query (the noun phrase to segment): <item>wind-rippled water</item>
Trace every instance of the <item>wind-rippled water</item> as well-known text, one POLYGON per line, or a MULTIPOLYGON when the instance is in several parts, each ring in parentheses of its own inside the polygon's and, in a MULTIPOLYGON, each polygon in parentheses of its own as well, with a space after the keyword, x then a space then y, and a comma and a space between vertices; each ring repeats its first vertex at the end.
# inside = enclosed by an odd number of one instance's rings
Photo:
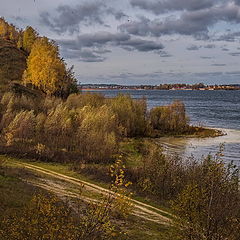
POLYGON ((159 139, 161 143, 169 152, 181 154, 185 156, 189 156, 192 154, 198 157, 210 153, 215 154, 219 149, 219 145, 223 143, 225 147, 224 154, 224 158, 227 162, 234 161, 234 163, 240 166, 240 91, 175 91, 153 90, 97 90, 96 92, 102 93, 107 97, 113 97, 120 93, 129 94, 134 98, 138 99, 144 96, 147 100, 148 108, 160 105, 166 105, 175 100, 181 100, 185 104, 187 113, 191 120, 191 124, 198 124, 209 127, 220 129, 228 135, 219 137, 201 139, 191 138, 176 138, 172 137, 164 138, 159 139))

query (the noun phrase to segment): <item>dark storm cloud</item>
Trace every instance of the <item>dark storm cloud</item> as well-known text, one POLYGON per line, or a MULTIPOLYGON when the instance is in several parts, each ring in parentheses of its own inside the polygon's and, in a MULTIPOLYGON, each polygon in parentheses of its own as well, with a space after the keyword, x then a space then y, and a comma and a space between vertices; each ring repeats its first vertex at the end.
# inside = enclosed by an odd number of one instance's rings
POLYGON ((240 5, 240 0, 234 0, 234 2, 238 5, 240 5))
POLYGON ((25 22, 26 20, 26 19, 20 16, 14 16, 12 17, 15 21, 20 22, 25 22))
POLYGON ((112 51, 111 50, 103 49, 96 49, 98 50, 93 50, 94 53, 101 54, 111 53, 112 51))
POLYGON ((218 41, 222 41, 233 42, 237 41, 235 40, 240 37, 240 32, 232 32, 234 33, 230 33, 224 34, 217 38, 218 41))
POLYGON ((112 15, 118 20, 119 20, 123 18, 128 17, 128 15, 126 15, 123 11, 114 9, 115 8, 108 8, 106 11, 106 13, 110 14, 108 15, 112 15))
POLYGON ((165 51, 161 51, 160 50, 159 55, 164 58, 172 57, 172 55, 165 51))
POLYGON ((240 23, 240 6, 237 5, 230 2, 223 5, 213 6, 209 8, 202 9, 194 11, 183 11, 179 17, 170 17, 163 19, 165 20, 159 19, 151 20, 145 17, 141 17, 139 20, 126 23, 119 26, 119 29, 130 34, 138 35, 143 36, 154 36, 158 37, 162 35, 168 34, 172 34, 191 35, 199 39, 203 39, 208 37, 209 27, 211 27, 215 24, 221 21, 232 23, 240 23))
POLYGON ((205 47, 203 48, 211 49, 216 47, 216 45, 214 44, 208 44, 202 47, 205 47))
POLYGON ((89 62, 103 62, 106 58, 95 54, 90 50, 82 50, 80 53, 79 59, 80 61, 89 62))
POLYGON ((101 2, 96 2, 92 3, 87 3, 73 7, 66 5, 59 6, 56 10, 58 14, 58 16, 54 18, 50 17, 49 13, 48 12, 44 12, 40 15, 41 21, 44 24, 51 28, 51 30, 56 32, 58 33, 62 33, 68 31, 71 33, 76 32, 74 31, 79 31, 79 23, 83 22, 84 23, 86 24, 95 23, 103 24, 103 20, 101 16, 105 8, 105 5, 100 3, 101 2))
MULTIPOLYGON (((133 21, 129 20, 125 23, 120 25, 119 29, 123 32, 139 36, 151 36, 158 37, 164 35, 176 34, 193 36, 197 39, 208 39, 209 28, 213 26, 220 21, 224 21, 230 23, 240 23, 240 5, 237 5, 240 1, 220 0, 155 0, 150 1, 140 0, 131 0, 131 6, 138 7, 159 14, 166 11, 180 10, 179 15, 163 18, 165 19, 155 19, 151 20, 146 17, 138 17, 138 19, 133 21)), ((117 20, 123 19, 129 16, 121 10, 110 7, 102 1, 95 1, 82 3, 76 6, 62 5, 56 8, 57 15, 54 17, 48 12, 42 12, 40 16, 41 23, 47 26, 53 31, 59 34, 67 32, 71 33, 78 32, 81 25, 94 25, 99 24, 108 27, 112 27, 105 23, 107 16, 113 16, 117 20)), ((231 37, 231 33, 219 37, 219 40, 233 41, 237 35, 231 37)))
POLYGON ((130 2, 133 7, 138 7, 142 9, 151 11, 155 14, 160 14, 168 11, 183 10, 198 10, 208 8, 214 5, 214 0, 147 0, 149 1, 143 0, 131 0, 130 2))
POLYGON ((223 75, 223 72, 203 72, 201 73, 193 73, 195 76, 204 77, 218 76, 223 75))
POLYGON ((113 33, 102 31, 103 32, 99 32, 91 34, 83 34, 79 36, 78 36, 76 41, 73 41, 76 43, 77 47, 82 46, 87 47, 100 46, 104 45, 108 43, 114 43, 119 44, 120 42, 124 42, 130 40, 130 38, 131 38, 129 34, 121 33, 113 33))
MULTIPOLYGON (((137 21, 130 22, 120 25, 119 28, 121 31, 126 32, 130 34, 141 36, 151 36, 158 37, 164 35, 173 34, 178 33, 176 34, 187 35, 194 35, 197 37, 206 35, 205 36, 207 37, 208 30, 207 27, 208 24, 205 24, 201 23, 199 19, 195 20, 191 20, 192 17, 186 13, 185 12, 185 16, 183 16, 179 19, 173 18, 168 18, 163 21, 158 19, 156 19, 152 21, 144 17, 143 17, 137 21)), ((208 21, 205 19, 201 20, 204 21, 208 21)))
POLYGON ((131 38, 131 36, 127 34, 121 33, 115 33, 115 34, 107 32, 96 32, 98 33, 90 34, 83 34, 79 36, 78 36, 76 40, 59 40, 58 42, 61 46, 75 50, 79 49, 83 47, 101 47, 107 45, 107 44, 115 46, 123 47, 129 47, 131 51, 132 50, 137 50, 145 52, 146 51, 150 51, 159 50, 163 49, 163 44, 152 41, 135 38, 131 38))
POLYGON ((220 66, 218 67, 222 66, 226 66, 226 64, 222 64, 214 63, 216 64, 211 64, 211 66, 220 66))
POLYGON ((99 1, 93 2, 86 2, 79 5, 74 6, 64 5, 59 6, 56 10, 57 14, 57 17, 51 17, 49 12, 42 12, 40 15, 40 22, 49 27, 53 31, 59 34, 66 32, 72 33, 79 32, 79 25, 81 24, 88 25, 92 25, 96 24, 105 25, 104 20, 107 15, 112 15, 118 20, 126 16, 122 11, 111 8, 106 6, 103 2, 99 1))
POLYGON ((202 47, 201 46, 191 45, 191 46, 186 48, 187 50, 194 51, 198 50, 202 47))
POLYGON ((137 50, 143 52, 156 51, 160 50, 164 48, 162 44, 161 43, 157 43, 153 41, 144 40, 140 39, 129 39, 129 40, 117 43, 119 46, 124 48, 125 46, 127 47, 126 50, 137 50))
POLYGON ((225 74, 232 75, 240 75, 240 71, 233 71, 229 72, 225 72, 225 74))
POLYGON ((240 52, 231 52, 233 53, 229 53, 229 55, 233 56, 237 56, 235 57, 240 56, 240 52))
POLYGON ((136 50, 142 52, 158 52, 165 47, 160 43, 148 40, 145 40, 137 38, 131 38, 130 34, 120 33, 115 33, 115 34, 107 32, 98 32, 93 34, 84 34, 80 35, 74 40, 58 40, 57 42, 59 43, 63 50, 65 57, 70 58, 77 58, 81 60, 86 58, 87 60, 89 59, 93 62, 95 58, 98 61, 102 61, 106 60, 100 56, 102 54, 109 53, 110 51, 104 48, 108 46, 113 46, 120 47, 126 50, 131 51, 136 50), (100 55, 95 55, 99 53, 100 55), (83 53, 83 49, 85 49, 83 53))
POLYGON ((95 52, 88 49, 72 50, 74 49, 63 49, 63 54, 66 58, 73 59, 78 59, 79 61, 86 62, 103 62, 106 58, 99 55, 95 54, 95 52))
POLYGON ((213 59, 213 57, 206 56, 202 56, 199 58, 204 59, 213 59))

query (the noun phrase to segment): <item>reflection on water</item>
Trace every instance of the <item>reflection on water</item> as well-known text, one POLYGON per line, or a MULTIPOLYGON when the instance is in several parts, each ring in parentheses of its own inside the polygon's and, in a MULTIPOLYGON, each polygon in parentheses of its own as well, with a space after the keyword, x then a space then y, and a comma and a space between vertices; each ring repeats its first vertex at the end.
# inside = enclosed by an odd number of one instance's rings
POLYGON ((181 156, 188 157, 192 155, 197 158, 204 156, 210 153, 213 155, 219 151, 219 146, 224 143, 224 155, 223 159, 227 162, 233 161, 236 165, 240 166, 240 130, 225 129, 221 129, 226 135, 214 138, 190 138, 164 137, 159 139, 158 141, 164 148, 167 153, 172 154, 180 154, 181 156))

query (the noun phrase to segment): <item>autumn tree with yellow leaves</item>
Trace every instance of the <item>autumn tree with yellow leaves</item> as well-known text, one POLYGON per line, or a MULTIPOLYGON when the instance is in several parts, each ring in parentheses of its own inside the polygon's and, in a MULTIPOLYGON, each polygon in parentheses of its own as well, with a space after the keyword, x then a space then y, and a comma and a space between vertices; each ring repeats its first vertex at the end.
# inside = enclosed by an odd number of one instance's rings
POLYGON ((19 33, 15 26, 6 22, 4 18, 0 18, 0 38, 2 38, 6 40, 10 40, 14 42, 17 42, 19 35, 19 33))
POLYGON ((30 53, 33 45, 36 40, 38 36, 38 34, 35 29, 30 26, 28 26, 23 33, 22 42, 22 46, 24 50, 28 53, 30 53))
POLYGON ((72 93, 77 91, 76 85, 76 81, 72 73, 72 69, 67 70, 66 65, 62 58, 60 58, 58 46, 52 41, 45 37, 37 39, 34 43, 27 61, 27 68, 23 76, 23 80, 25 84, 29 84, 39 89, 45 93, 49 95, 54 95, 62 97, 68 96, 68 94, 72 93))

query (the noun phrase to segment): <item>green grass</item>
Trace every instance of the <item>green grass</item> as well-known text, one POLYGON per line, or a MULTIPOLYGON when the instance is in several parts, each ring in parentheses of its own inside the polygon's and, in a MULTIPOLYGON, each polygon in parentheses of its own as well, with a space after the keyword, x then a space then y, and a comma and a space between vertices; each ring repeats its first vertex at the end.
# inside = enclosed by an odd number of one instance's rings
MULTIPOLYGON (((15 211, 21 211, 24 205, 26 205, 37 191, 39 191, 38 189, 22 181, 21 178, 26 176, 31 177, 36 177, 32 171, 26 170, 20 167, 19 163, 23 162, 27 163, 60 173, 68 176, 75 177, 81 180, 89 180, 85 177, 83 177, 69 169, 71 165, 53 163, 49 163, 37 162, 26 160, 22 160, 15 158, 3 156, 0 156, 0 161, 7 159, 7 162, 4 163, 4 167, 0 175, 0 202, 3 203, 0 209, 0 216, 6 216, 6 214, 10 214, 15 211)), ((162 239, 162 236, 170 230, 172 229, 169 227, 142 219, 134 216, 130 216, 126 221, 121 220, 116 222, 120 222, 121 229, 127 232, 127 239, 143 240, 147 240, 162 239)), ((76 193, 76 191, 72 189, 72 192, 76 193)), ((97 198, 100 196, 91 196, 97 198)))
MULTIPOLYGON (((110 188, 109 187, 109 183, 102 182, 100 181, 94 180, 84 175, 80 175, 80 174, 73 171, 70 164, 51 163, 36 161, 34 161, 26 159, 20 159, 11 157, 7 157, 2 155, 0 155, 0 161, 2 157, 3 158, 7 159, 7 165, 10 166, 16 166, 17 163, 21 163, 22 162, 31 164, 35 166, 41 167, 47 170, 55 171, 55 172, 63 174, 70 177, 73 177, 80 180, 89 182, 90 183, 95 184, 106 189, 110 188)), ((171 215, 166 214, 161 212, 161 211, 165 211, 170 212, 169 208, 165 207, 167 206, 160 205, 153 201, 140 196, 134 195, 133 198, 134 199, 151 206, 157 208, 162 215, 166 216, 171 218, 171 215)))
POLYGON ((142 155, 140 152, 140 148, 142 147, 142 143, 141 139, 126 139, 126 140, 120 143, 120 150, 121 154, 125 157, 127 167, 136 167, 141 165, 142 161, 142 155))
MULTIPOLYGON (((36 166, 44 168, 44 169, 54 171, 58 173, 63 174, 67 176, 76 178, 76 179, 84 181, 89 181, 87 182, 92 183, 102 187, 108 188, 109 186, 110 185, 102 182, 96 182, 90 179, 84 175, 80 175, 80 174, 71 170, 72 165, 71 164, 67 164, 47 162, 36 161, 27 159, 21 159, 10 157, 6 158, 8 159, 7 164, 15 166, 18 163, 27 163, 36 166)), ((0 154, 0 158, 5 156, 1 156, 0 154)))
POLYGON ((19 168, 0 167, 0 221, 2 217, 12 213, 16 211, 20 211, 23 207, 25 205, 29 202, 34 194, 39 191, 38 189, 26 183, 21 180, 21 176, 23 175, 30 174, 25 171, 18 169, 19 168))
MULTIPOLYGON (((172 227, 168 227, 160 224, 136 218, 134 216, 130 216, 128 220, 129 223, 132 223, 127 226, 126 226, 129 239, 140 240, 162 240, 167 233, 172 230, 172 227)), ((173 240, 175 239, 170 239, 173 240)))

